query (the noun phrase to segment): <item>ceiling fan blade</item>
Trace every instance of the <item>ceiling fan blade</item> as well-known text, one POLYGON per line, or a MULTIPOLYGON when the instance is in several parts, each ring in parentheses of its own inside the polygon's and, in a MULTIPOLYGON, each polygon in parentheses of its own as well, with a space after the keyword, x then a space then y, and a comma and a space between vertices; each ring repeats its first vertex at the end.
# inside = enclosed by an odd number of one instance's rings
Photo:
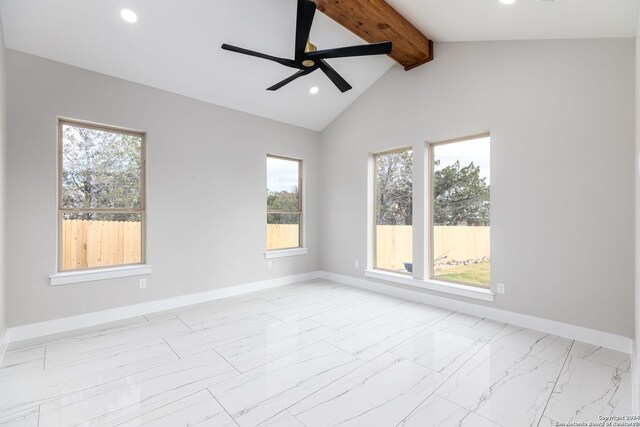
POLYGON ((318 59, 319 67, 329 78, 338 88, 343 93, 351 89, 352 89, 351 85, 345 80, 324 60, 318 59))
POLYGON ((303 59, 306 45, 308 41, 310 32, 316 9, 316 5, 313 1, 307 0, 298 0, 296 28, 295 53, 295 60, 299 61, 303 59))
POLYGON ((295 61, 289 59, 281 58, 261 53, 238 47, 226 44, 221 45, 222 49, 234 52, 256 57, 273 61, 288 67, 300 69, 302 68, 298 65, 296 65, 295 61))
POLYGON ((386 54, 390 53, 392 49, 392 43, 388 41, 372 44, 346 47, 322 50, 307 53, 306 57, 310 59, 319 59, 336 58, 373 55, 386 54))
POLYGON ((304 76, 310 73, 313 70, 301 70, 295 74, 270 87, 266 90, 273 91, 277 90, 279 89, 295 80, 300 77, 304 76))

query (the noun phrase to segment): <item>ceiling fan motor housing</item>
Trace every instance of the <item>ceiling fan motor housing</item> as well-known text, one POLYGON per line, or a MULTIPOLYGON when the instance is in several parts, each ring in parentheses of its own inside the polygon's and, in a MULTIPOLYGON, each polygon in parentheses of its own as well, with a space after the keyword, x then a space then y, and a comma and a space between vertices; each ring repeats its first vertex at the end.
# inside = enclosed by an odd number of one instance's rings
MULTIPOLYGON (((315 52, 318 50, 316 46, 309 41, 308 40, 304 52, 306 53, 315 52)), ((302 61, 302 65, 308 68, 315 66, 315 62, 312 60, 308 59, 302 61)))

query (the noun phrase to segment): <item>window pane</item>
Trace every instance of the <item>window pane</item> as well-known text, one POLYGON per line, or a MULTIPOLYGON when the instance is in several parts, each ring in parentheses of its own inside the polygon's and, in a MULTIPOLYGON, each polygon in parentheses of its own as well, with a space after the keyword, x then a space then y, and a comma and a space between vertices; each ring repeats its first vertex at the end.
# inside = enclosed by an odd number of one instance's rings
POLYGON ((412 163, 412 150, 396 153, 387 153, 376 155, 375 159, 376 171, 376 191, 375 210, 376 268, 406 273, 412 272, 412 163))
POLYGON ((438 145, 433 147, 433 241, 433 278, 488 288, 490 284, 490 137, 484 137, 460 142, 438 145))
POLYGON ((137 209, 141 208, 142 146, 142 137, 101 130, 87 128, 76 125, 62 124, 62 208, 122 208, 137 209))
POLYGON ((299 189, 301 161, 267 156, 267 212, 267 250, 297 248, 301 246, 301 213, 302 209, 299 189))
POLYGON ((294 248, 300 247, 300 214, 275 214, 271 213, 267 215, 267 250, 294 248))
POLYGON ((64 213, 62 223, 62 260, 61 264, 63 270, 70 270, 142 263, 142 214, 108 214, 86 213, 64 213))
POLYGON ((267 203, 268 211, 287 212, 300 212, 300 207, 299 192, 298 188, 299 182, 299 174, 300 162, 296 160, 291 160, 271 157, 267 157, 267 203))

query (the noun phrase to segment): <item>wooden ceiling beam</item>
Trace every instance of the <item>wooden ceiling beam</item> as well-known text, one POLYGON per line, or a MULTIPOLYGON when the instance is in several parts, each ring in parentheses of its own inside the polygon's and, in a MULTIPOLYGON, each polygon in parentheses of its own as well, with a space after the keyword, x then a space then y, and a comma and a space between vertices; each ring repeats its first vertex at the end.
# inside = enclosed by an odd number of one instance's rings
POLYGON ((408 71, 433 59, 433 43, 414 26, 391 6, 383 0, 311 0, 316 3, 317 9, 369 43, 379 42, 390 40, 393 44, 393 49, 389 56, 401 65, 408 71))

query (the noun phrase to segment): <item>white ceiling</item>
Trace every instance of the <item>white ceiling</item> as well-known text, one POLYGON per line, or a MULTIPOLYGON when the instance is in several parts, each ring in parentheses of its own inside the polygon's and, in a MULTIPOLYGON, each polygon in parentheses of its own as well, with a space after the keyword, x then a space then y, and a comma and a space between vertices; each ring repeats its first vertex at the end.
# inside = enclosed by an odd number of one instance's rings
POLYGON ((518 0, 512 5, 503 5, 497 0, 386 0, 427 36, 436 41, 470 41, 594 38, 631 37, 636 35, 637 12, 638 0, 554 0, 518 0))
MULTIPOLYGON (((147 85, 223 106, 311 129, 322 130, 395 63, 385 56, 328 60, 355 89, 342 95, 320 71, 299 79, 279 91, 269 92, 264 89, 296 72, 278 64, 221 50, 220 46, 223 42, 281 57, 293 57, 296 0, 0 0, 0 9, 7 47, 61 62, 147 85), (118 13, 125 7, 137 12, 140 20, 134 24, 124 22, 118 13), (309 95, 308 88, 318 86, 321 91, 316 95, 309 95)), ((555 4, 546 4, 538 0, 519 0, 512 6, 500 5, 497 0, 386 0, 434 41, 465 41, 600 37, 631 37, 635 35, 637 0, 568 0, 555 4)), ((360 39, 322 14, 317 12, 310 38, 320 49, 363 43, 360 39)))

